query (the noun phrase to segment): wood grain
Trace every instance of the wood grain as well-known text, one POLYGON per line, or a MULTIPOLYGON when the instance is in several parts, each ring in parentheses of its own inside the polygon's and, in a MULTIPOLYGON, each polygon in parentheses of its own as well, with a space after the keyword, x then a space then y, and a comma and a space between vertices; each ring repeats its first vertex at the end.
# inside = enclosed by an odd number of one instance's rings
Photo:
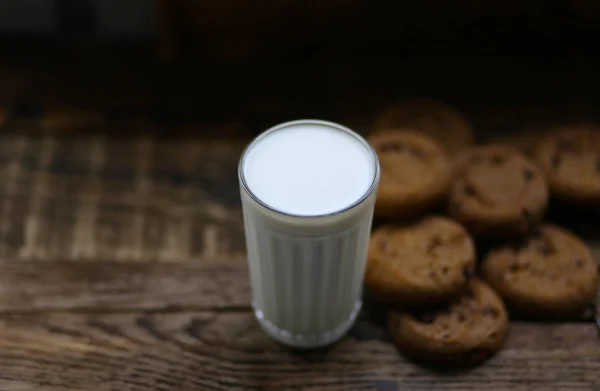
POLYGON ((519 324, 512 325, 505 349, 485 365, 469 372, 455 373, 436 373, 408 363, 388 341, 385 333, 364 331, 372 326, 368 320, 362 318, 346 338, 338 344, 326 350, 306 352, 294 352, 282 347, 266 337, 249 313, 194 312, 174 314, 80 314, 16 315, 0 317, 0 383, 3 389, 22 390, 62 390, 67 389, 90 390, 293 390, 474 390, 487 389, 497 391, 520 390, 597 390, 600 386, 600 350, 596 333, 591 325, 575 324, 519 324))
POLYGON ((89 137, 28 137, 21 134, 0 137, 0 257, 5 259, 56 260, 86 260, 187 262, 191 260, 243 258, 244 247, 237 177, 237 163, 244 143, 217 141, 181 140, 177 142, 140 137, 131 139, 109 138, 100 135, 89 137))
MULTIPOLYGON (((121 312, 134 311, 167 312, 208 310, 221 311, 250 311, 251 297, 247 264, 243 259, 220 260, 211 262, 162 263, 124 262, 97 261, 91 262, 34 262, 22 260, 0 260, 0 313, 33 313, 54 311, 63 312, 121 312)), ((590 308, 572 321, 591 321, 597 315, 590 308)), ((365 294, 365 306, 374 305, 376 310, 381 311, 376 304, 370 302, 369 297, 365 294)), ((514 320, 528 319, 515 313, 514 320)), ((600 304, 600 288, 597 299, 600 304)))
POLYGON ((212 310, 250 310, 250 292, 247 266, 244 259, 207 263, 202 262, 172 263, 112 262, 33 262, 10 260, 0 262, 0 313, 5 312, 90 311, 171 311, 212 310))
MULTIPOLYGON (((438 373, 410 364, 399 355, 386 335, 382 309, 368 304, 346 339, 327 350, 299 353, 282 348, 261 332, 252 316, 237 179, 239 154, 253 132, 247 125, 261 116, 245 117, 254 108, 260 113, 294 113, 294 99, 276 101, 274 107, 257 100, 239 111, 241 121, 224 122, 214 118, 199 126, 178 121, 168 110, 153 118, 141 112, 115 117, 115 112, 72 105, 80 91, 75 91, 69 104, 36 106, 36 100, 22 100, 0 112, 0 390, 292 390, 514 390, 600 390, 600 343, 589 315, 571 323, 530 323, 514 320, 506 348, 488 363, 470 372, 438 373), (186 137, 170 138, 161 132, 178 127, 189 127, 186 137), (114 131, 136 130, 119 136, 114 131)), ((522 108, 490 107, 478 111, 479 125, 494 124, 490 129, 510 128, 528 118, 542 118, 556 106, 542 104, 528 117, 522 108)), ((595 219, 569 212, 550 216, 584 237, 600 260, 600 239, 595 219)), ((365 102, 356 98, 352 107, 340 104, 336 111, 344 124, 357 113, 365 119, 365 102)), ((37 98, 51 98, 52 84, 45 84, 37 98)), ((337 76, 337 83, 344 84, 348 72, 337 76)), ((199 102, 191 99, 185 103, 193 110, 199 102)))

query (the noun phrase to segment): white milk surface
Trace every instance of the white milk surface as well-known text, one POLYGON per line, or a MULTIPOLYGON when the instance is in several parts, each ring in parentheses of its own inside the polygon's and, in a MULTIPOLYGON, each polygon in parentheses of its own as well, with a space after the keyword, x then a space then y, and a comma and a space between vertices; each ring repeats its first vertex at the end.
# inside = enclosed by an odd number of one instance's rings
POLYGON ((368 150, 359 140, 347 133, 324 125, 314 124, 299 124, 277 130, 265 136, 248 151, 244 162, 243 173, 249 189, 260 200, 272 208, 287 214, 306 216, 324 215, 339 211, 355 203, 369 190, 375 176, 375 166, 368 150))

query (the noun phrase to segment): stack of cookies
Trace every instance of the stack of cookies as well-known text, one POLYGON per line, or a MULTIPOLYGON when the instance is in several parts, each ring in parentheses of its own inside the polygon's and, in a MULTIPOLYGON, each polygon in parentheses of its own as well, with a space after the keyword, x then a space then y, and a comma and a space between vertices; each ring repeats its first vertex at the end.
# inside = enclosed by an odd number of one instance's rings
POLYGON ((484 361, 501 348, 509 326, 509 312, 550 319, 560 319, 579 315, 594 302, 598 283, 597 265, 587 245, 572 233, 545 220, 551 195, 574 204, 600 204, 600 135, 587 125, 564 131, 552 131, 525 153, 518 147, 505 144, 474 145, 473 131, 469 119, 451 106, 432 100, 412 100, 398 103, 381 113, 368 140, 379 155, 381 169, 381 178, 375 209, 376 220, 384 222, 373 230, 365 277, 365 285, 371 297, 389 305, 388 328, 400 351, 409 358, 432 363, 473 364, 484 361))

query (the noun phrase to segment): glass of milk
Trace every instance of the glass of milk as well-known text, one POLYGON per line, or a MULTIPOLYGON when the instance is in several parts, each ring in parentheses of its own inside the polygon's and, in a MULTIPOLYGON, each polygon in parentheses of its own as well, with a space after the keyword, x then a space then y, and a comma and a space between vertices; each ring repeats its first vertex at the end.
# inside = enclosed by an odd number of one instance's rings
POLYGON ((380 169, 376 153, 362 137, 344 126, 320 120, 298 120, 277 125, 258 136, 243 152, 239 165, 239 176, 245 228, 245 233, 254 312, 262 328, 273 338, 289 346, 309 348, 331 344, 342 337, 353 324, 361 307, 362 286, 376 193, 380 176, 380 169))

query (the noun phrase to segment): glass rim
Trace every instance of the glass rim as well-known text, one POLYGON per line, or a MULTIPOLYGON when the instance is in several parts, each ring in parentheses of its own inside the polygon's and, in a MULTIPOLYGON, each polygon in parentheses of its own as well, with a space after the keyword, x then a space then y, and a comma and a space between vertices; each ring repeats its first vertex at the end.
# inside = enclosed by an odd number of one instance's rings
POLYGON ((244 149, 240 158, 238 165, 238 177, 242 188, 249 197, 261 206, 275 213, 286 216, 297 218, 317 218, 331 216, 343 213, 360 205, 373 194, 380 180, 380 166, 377 154, 370 144, 360 135, 352 130, 342 125, 329 121, 313 119, 299 119, 278 124, 266 130, 253 139, 244 149), (272 206, 263 201, 251 191, 246 180, 244 172, 244 163, 249 151, 264 138, 270 134, 283 129, 297 125, 318 125, 345 132, 361 143, 367 150, 371 156, 374 167, 375 168, 372 182, 366 192, 354 202, 340 209, 329 213, 308 215, 301 215, 283 211, 272 206))

